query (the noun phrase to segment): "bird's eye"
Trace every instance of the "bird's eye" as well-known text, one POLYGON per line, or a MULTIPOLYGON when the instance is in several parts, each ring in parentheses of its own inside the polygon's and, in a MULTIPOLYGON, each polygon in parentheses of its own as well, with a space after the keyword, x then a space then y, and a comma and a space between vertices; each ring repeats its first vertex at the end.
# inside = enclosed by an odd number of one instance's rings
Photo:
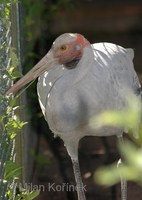
POLYGON ((65 51, 67 49, 67 45, 62 45, 60 48, 60 50, 65 51))

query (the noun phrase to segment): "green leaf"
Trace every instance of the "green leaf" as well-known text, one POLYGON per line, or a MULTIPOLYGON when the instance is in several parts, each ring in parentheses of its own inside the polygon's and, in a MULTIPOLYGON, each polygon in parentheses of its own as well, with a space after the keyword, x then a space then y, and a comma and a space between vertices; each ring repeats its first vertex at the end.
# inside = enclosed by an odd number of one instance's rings
POLYGON ((17 166, 17 164, 12 161, 7 161, 5 165, 5 172, 4 179, 8 181, 9 182, 10 182, 14 179, 18 179, 17 178, 21 173, 21 167, 17 166))
POLYGON ((1 117, 0 115, 0 123, 3 122, 3 121, 6 117, 6 115, 2 115, 1 117))
POLYGON ((27 195, 27 200, 32 200, 37 197, 40 193, 40 191, 38 190, 34 191, 31 191, 30 194, 27 195))
POLYGON ((133 95, 131 93, 131 95, 129 94, 126 98, 126 104, 129 105, 125 107, 121 110, 111 110, 105 111, 99 114, 97 115, 99 116, 93 117, 90 121, 90 127, 93 129, 99 129, 104 126, 109 126, 121 128, 124 130, 130 130, 130 134, 132 131, 137 137, 136 133, 138 130, 140 125, 141 113, 141 104, 140 100, 133 95))
POLYGON ((132 181, 136 182, 141 185, 142 185, 142 148, 138 148, 136 145, 131 142, 126 141, 123 143, 119 144, 119 150, 123 159, 123 163, 119 164, 119 166, 118 166, 115 164, 113 164, 107 167, 103 167, 98 170, 97 171, 95 174, 95 180, 100 184, 110 186, 120 182, 120 178, 124 178, 123 179, 132 181))
POLYGON ((121 154, 125 161, 125 162, 129 167, 130 165, 132 169, 133 167, 136 171, 136 175, 138 172, 138 174, 142 174, 142 148, 137 147, 136 145, 130 142, 126 141, 125 142, 119 145, 119 150, 121 154))
POLYGON ((107 186, 111 186, 119 182, 120 180, 120 174, 117 167, 117 164, 113 164, 107 167, 102 167, 96 171, 94 178, 95 181, 99 184, 107 186))
MULTIPOLYGON (((15 49, 11 47, 10 50, 10 54, 12 69, 13 67, 14 65, 14 68, 18 66, 19 60, 18 62, 17 54, 13 51, 15 51, 15 49)), ((12 71, 13 71, 14 70, 12 70, 12 71)))
POLYGON ((21 78, 23 75, 22 76, 21 72, 17 71, 15 71, 11 73, 12 79, 21 78))
POLYGON ((27 200, 32 200, 36 198, 40 193, 40 191, 38 190, 32 191, 30 192, 26 190, 23 190, 19 193, 21 194, 16 195, 16 196, 15 200, 22 200, 20 199, 27 200))
POLYGON ((5 17, 8 21, 9 17, 10 11, 6 6, 5 8, 5 17))

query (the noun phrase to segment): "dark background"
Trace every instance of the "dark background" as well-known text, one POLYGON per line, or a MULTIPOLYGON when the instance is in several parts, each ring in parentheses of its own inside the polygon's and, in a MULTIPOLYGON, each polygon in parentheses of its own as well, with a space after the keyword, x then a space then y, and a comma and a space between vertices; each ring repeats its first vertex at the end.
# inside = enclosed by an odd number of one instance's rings
MULTIPOLYGON (((135 68, 138 73, 139 77, 141 77, 142 69, 141 70, 142 60, 142 1, 138 0, 133 1, 123 0, 80 0, 76 1, 62 0, 40 0, 24 0, 21 4, 21 42, 22 52, 23 74, 27 72, 37 61, 41 59, 50 48, 52 43, 56 37, 65 32, 77 32, 83 34, 91 43, 102 42, 109 42, 117 44, 127 48, 134 48, 135 52, 135 56, 134 60, 135 68)), ((75 184, 71 161, 62 142, 59 138, 54 139, 53 134, 49 131, 48 126, 44 119, 40 110, 36 93, 36 82, 27 90, 27 101, 26 118, 30 123, 31 128, 29 135, 32 131, 32 136, 28 137, 27 151, 31 164, 26 168, 28 175, 27 179, 28 181, 38 185, 44 185, 45 191, 41 191, 41 195, 36 199, 41 200, 77 200, 76 193, 60 192, 49 191, 47 187, 49 182, 59 184, 66 183, 75 184)), ((119 160, 119 155, 117 151, 117 139, 114 137, 103 138, 93 137, 87 137, 81 140, 79 150, 79 157, 81 170, 84 184, 87 185, 87 190, 86 194, 87 200, 91 200, 95 199, 100 200, 120 199, 120 184, 117 185, 111 188, 106 188, 96 184, 94 178, 94 173, 98 167, 119 160)), ((131 200, 137 199, 141 200, 142 198, 141 188, 133 183, 128 183, 128 199, 131 200)))

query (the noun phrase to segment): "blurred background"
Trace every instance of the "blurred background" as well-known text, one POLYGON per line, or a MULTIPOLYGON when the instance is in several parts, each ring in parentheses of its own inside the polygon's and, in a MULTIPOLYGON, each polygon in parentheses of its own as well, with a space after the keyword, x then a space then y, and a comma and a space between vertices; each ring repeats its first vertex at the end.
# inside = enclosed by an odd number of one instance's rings
MULTIPOLYGON (((133 0, 106 0, 41 0, 22 0, 20 6, 21 47, 22 73, 24 74, 47 53, 56 37, 65 32, 78 32, 85 36, 91 43, 104 42, 109 42, 117 44, 127 48, 133 48, 135 51, 134 65, 141 80, 142 72, 142 0, 131 1, 133 0)), ((40 110, 36 92, 36 82, 34 82, 28 89, 24 98, 25 103, 23 108, 25 119, 30 124, 25 126, 24 135, 24 151, 25 157, 24 161, 25 179, 26 182, 44 186, 44 190, 36 200, 77 200, 76 192, 57 191, 48 190, 48 183, 55 183, 60 186, 63 183, 75 184, 71 161, 62 142, 59 138, 54 138, 47 125, 40 110)), ((80 140, 79 154, 80 166, 82 174, 84 185, 87 185, 86 190, 87 188, 86 194, 87 200, 91 200, 95 199, 100 200, 106 199, 107 200, 111 199, 116 200, 120 199, 120 184, 110 188, 103 187, 96 184, 94 178, 94 173, 100 166, 109 164, 119 159, 119 155, 117 149, 117 139, 114 137, 103 138, 93 137, 87 137, 80 140)), ((138 185, 131 182, 128 185, 128 199, 131 200, 137 199, 142 200, 141 189, 138 185)))

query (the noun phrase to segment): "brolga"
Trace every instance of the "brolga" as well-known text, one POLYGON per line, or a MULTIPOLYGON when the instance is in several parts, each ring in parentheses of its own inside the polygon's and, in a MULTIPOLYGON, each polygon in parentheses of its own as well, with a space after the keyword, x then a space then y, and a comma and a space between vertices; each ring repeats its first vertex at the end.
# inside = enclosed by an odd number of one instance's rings
MULTIPOLYGON (((52 132, 63 140, 68 153, 71 158, 73 166, 77 188, 78 200, 84 200, 86 199, 83 187, 79 165, 78 156, 78 146, 80 139, 86 136, 105 136, 116 135, 121 141, 123 134, 123 130, 119 128, 109 127, 103 127, 99 129, 93 129, 88 125, 91 118, 106 110, 123 110, 126 106, 126 90, 130 91, 139 98, 140 92, 140 84, 132 63, 134 53, 132 49, 126 49, 120 46, 110 43, 99 43, 91 44, 85 37, 80 34, 75 33, 65 33, 58 37, 54 42, 51 48, 47 54, 24 76, 9 89, 6 94, 14 93, 27 84, 38 77, 37 91, 40 105, 44 116, 47 121, 52 132)), ((126 193, 126 182, 122 178, 121 183, 122 190, 121 199, 123 200, 127 200, 126 193)))

